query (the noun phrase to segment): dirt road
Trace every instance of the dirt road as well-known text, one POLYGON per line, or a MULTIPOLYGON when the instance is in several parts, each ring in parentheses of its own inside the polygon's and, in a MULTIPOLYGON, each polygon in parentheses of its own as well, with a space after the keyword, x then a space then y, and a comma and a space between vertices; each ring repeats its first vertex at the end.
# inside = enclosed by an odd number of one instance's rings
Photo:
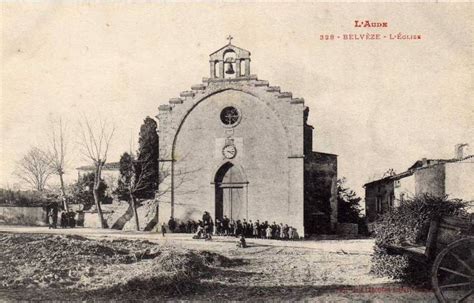
MULTIPOLYGON (((198 288, 191 293, 175 294, 167 299, 202 300, 245 300, 258 301, 281 300, 302 300, 328 302, 345 302, 362 301, 385 302, 435 302, 434 296, 427 290, 416 290, 388 279, 375 277, 369 274, 371 253, 373 244, 373 239, 308 241, 284 241, 253 239, 248 240, 249 247, 245 249, 237 248, 235 238, 216 237, 211 241, 193 240, 189 234, 168 234, 164 237, 155 233, 113 231, 109 230, 83 229, 50 230, 43 228, 0 226, 0 233, 31 234, 61 234, 80 235, 88 238, 105 240, 120 239, 147 240, 163 248, 182 249, 197 251, 208 251, 222 255, 233 261, 231 265, 213 267, 209 273, 199 278, 198 288)), ((26 291, 0 289, 0 298, 11 300, 40 298, 49 299, 73 299, 85 299, 82 295, 71 289, 64 290, 58 289, 30 289, 26 291)), ((165 298, 148 297, 137 293, 137 300, 152 300, 165 298)), ((104 300, 108 297, 87 297, 87 299, 104 300)), ((110 265, 105 272, 113 275, 110 265)), ((126 295, 125 300, 131 300, 126 295)))

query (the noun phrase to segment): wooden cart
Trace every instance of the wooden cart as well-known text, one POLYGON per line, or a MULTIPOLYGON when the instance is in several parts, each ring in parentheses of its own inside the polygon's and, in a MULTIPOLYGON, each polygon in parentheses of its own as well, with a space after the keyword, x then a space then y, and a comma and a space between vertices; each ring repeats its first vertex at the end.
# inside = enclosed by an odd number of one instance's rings
POLYGON ((395 250, 419 261, 432 265, 431 278, 432 288, 439 302, 474 302, 474 215, 467 218, 451 217, 444 217, 431 222, 425 246, 416 245, 402 246, 390 246, 390 250, 395 250))

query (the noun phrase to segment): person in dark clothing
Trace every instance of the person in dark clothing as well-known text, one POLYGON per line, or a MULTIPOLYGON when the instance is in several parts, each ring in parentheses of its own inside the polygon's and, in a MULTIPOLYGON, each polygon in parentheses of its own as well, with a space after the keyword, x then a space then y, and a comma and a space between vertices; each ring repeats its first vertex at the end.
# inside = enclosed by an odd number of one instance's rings
POLYGON ((205 234, 211 234, 212 232, 212 228, 213 222, 211 217, 209 213, 210 212, 205 211, 202 218, 202 222, 204 227, 205 234))
POLYGON ((216 217, 215 223, 215 227, 216 235, 221 235, 222 231, 221 226, 221 221, 217 218, 216 217))
POLYGON ((234 236, 235 234, 236 224, 234 220, 232 220, 234 219, 230 220, 229 225, 229 234, 230 236, 234 236))
POLYGON ((176 222, 173 217, 170 217, 169 221, 168 222, 168 227, 170 231, 170 232, 174 232, 176 228, 176 222))
POLYGON ((66 228, 67 226, 67 213, 64 211, 61 212, 60 220, 60 224, 61 228, 66 228))
POLYGON ((204 211, 204 213, 202 217, 202 221, 204 224, 205 225, 209 225, 211 222, 211 217, 209 213, 210 212, 204 211))
POLYGON ((230 221, 226 215, 225 215, 222 221, 224 235, 226 235, 226 236, 230 234, 229 231, 229 227, 230 221))
POLYGON ((267 229, 269 225, 268 226, 268 221, 265 221, 261 224, 260 229, 260 237, 263 239, 268 237, 266 237, 267 231, 267 229))
POLYGON ((289 238, 289 226, 286 224, 285 223, 283 230, 283 239, 288 240, 289 238))
POLYGON ((258 219, 254 224, 253 229, 253 237, 255 238, 259 238, 260 236, 260 224, 258 219))
POLYGON ((165 237, 166 231, 166 226, 164 222, 163 222, 161 226, 161 232, 163 237, 165 237))
POLYGON ((186 226, 186 233, 192 233, 193 231, 193 225, 191 221, 189 220, 188 219, 186 226))
POLYGON ((76 225, 75 214, 74 212, 68 212, 68 219, 69 227, 74 228, 75 228, 76 225))
POLYGON ((247 227, 245 231, 245 236, 247 237, 251 237, 253 234, 253 225, 252 220, 249 220, 248 225, 247 223, 247 227))
POLYGON ((279 234, 278 230, 278 226, 275 221, 274 221, 272 225, 271 224, 272 232, 272 239, 277 239, 279 234))
POLYGON ((237 246, 241 248, 245 248, 247 247, 246 242, 244 235, 241 235, 238 243, 237 246))
POLYGON ((240 220, 237 220, 236 225, 235 232, 235 236, 237 237, 243 234, 243 228, 242 224, 240 220))

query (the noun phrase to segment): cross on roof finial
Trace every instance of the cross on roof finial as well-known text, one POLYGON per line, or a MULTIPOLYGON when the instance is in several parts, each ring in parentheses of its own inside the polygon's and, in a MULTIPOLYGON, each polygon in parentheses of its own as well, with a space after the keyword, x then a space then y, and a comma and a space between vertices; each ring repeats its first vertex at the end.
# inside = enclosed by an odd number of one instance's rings
POLYGON ((225 39, 229 40, 229 43, 227 44, 231 44, 231 40, 234 38, 230 35, 227 35, 229 36, 225 39))

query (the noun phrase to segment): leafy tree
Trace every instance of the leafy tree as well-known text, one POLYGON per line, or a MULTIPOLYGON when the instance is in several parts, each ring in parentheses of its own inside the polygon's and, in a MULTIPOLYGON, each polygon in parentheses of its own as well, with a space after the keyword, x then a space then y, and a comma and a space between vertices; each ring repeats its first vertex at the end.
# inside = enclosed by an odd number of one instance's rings
POLYGON ((347 179, 343 178, 337 181, 337 189, 338 211, 338 222, 343 223, 354 223, 361 224, 364 220, 361 213, 360 203, 361 199, 356 193, 345 185, 347 179))
POLYGON ((114 192, 120 200, 129 200, 130 196, 130 184, 132 177, 133 170, 132 166, 133 160, 134 162, 133 156, 126 152, 122 154, 119 163, 119 169, 120 175, 117 186, 116 190, 114 192))
POLYGON ((120 177, 117 190, 115 192, 120 199, 129 200, 130 206, 132 207, 135 220, 136 229, 139 230, 139 221, 137 211, 137 201, 140 199, 149 199, 155 197, 155 192, 158 188, 158 144, 157 125, 155 121, 147 116, 143 124, 140 129, 139 138, 139 149, 136 161, 132 155, 125 153, 121 156, 120 163, 120 177))
POLYGON ((159 140, 157 132, 157 123, 151 117, 146 117, 140 129, 139 138, 139 148, 136 164, 134 167, 134 176, 135 182, 140 182, 139 186, 135 186, 134 195, 137 198, 149 199, 155 197, 155 192, 158 188, 159 172, 158 160, 159 154, 159 140))
MULTIPOLYGON (((91 172, 85 174, 81 176, 77 182, 70 187, 71 200, 79 204, 83 204, 85 209, 90 209, 93 204, 94 206, 94 192, 95 172, 91 172)), ((111 199, 106 196, 107 185, 102 178, 99 183, 98 190, 98 196, 101 201, 105 201, 111 199)))

